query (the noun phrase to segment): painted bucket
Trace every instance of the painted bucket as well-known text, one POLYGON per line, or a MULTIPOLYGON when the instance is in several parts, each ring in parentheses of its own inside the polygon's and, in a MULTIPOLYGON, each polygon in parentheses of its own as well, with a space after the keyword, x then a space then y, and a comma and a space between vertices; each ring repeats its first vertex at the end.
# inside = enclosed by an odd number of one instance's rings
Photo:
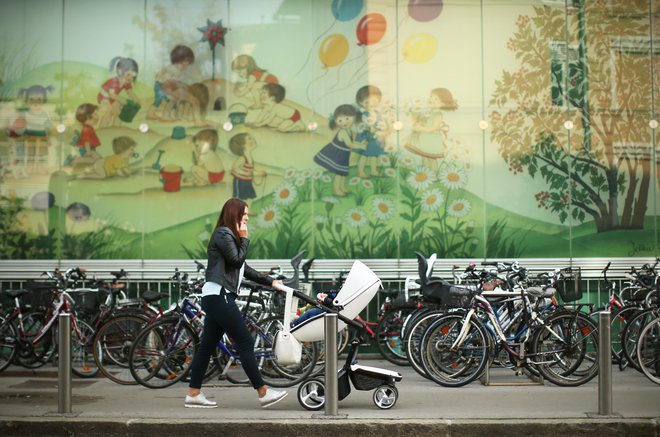
POLYGON ((181 167, 171 164, 170 164, 160 169, 161 182, 163 183, 163 187, 164 191, 171 192, 176 192, 180 190, 181 184, 182 175, 183 171, 181 167))
POLYGON ((131 100, 127 100, 127 102, 122 108, 118 117, 121 121, 129 123, 133 121, 134 118, 141 108, 140 104, 131 100))

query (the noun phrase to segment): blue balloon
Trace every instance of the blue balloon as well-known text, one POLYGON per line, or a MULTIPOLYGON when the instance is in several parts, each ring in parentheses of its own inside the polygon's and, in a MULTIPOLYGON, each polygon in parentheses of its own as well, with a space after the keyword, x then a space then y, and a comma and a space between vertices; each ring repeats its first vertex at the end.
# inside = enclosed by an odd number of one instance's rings
POLYGON ((363 0, 333 0, 331 8, 334 16, 337 20, 342 21, 348 21, 356 17, 362 11, 363 7, 363 0))

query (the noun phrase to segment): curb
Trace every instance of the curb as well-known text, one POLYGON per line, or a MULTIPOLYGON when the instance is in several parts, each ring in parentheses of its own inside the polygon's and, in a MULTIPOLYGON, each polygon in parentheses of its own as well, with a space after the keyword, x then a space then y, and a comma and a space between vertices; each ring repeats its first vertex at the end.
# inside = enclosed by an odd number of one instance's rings
POLYGON ((341 433, 358 432, 370 435, 438 436, 465 437, 489 435, 531 435, 543 437, 566 436, 619 436, 660 437, 660 419, 508 419, 460 420, 441 419, 435 420, 424 419, 416 420, 405 419, 379 420, 332 420, 222 421, 204 420, 204 422, 187 420, 172 421, 149 419, 116 420, 99 418, 51 417, 38 418, 8 417, 0 418, 0 435, 11 437, 84 435, 89 436, 166 436, 179 437, 183 435, 208 436, 221 434, 246 436, 293 437, 302 436, 333 437, 341 433))

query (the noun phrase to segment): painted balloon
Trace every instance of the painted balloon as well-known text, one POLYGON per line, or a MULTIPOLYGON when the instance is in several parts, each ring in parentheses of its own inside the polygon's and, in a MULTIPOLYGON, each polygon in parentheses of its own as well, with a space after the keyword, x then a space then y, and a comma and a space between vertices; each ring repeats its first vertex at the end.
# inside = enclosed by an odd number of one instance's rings
POLYGON ((344 61, 348 53, 349 47, 347 39, 343 35, 337 34, 333 34, 326 37, 319 48, 319 58, 325 67, 332 67, 337 65, 344 61))
POLYGON ((53 193, 45 191, 41 191, 34 194, 31 200, 31 205, 34 210, 46 211, 54 206, 55 202, 55 197, 53 193))
POLYGON ((348 21, 356 17, 361 11, 363 7, 363 0, 333 0, 331 8, 332 9, 332 13, 337 20, 342 21, 348 21))
POLYGON ((437 43, 435 39, 432 35, 424 33, 420 33, 409 36, 404 43, 402 50, 403 58, 407 61, 415 64, 419 64, 427 62, 436 54, 437 48, 437 43))
POLYGON ((66 212, 67 216, 73 221, 84 221, 88 220, 91 215, 91 211, 89 207, 85 204, 77 202, 74 202, 67 207, 66 212))
POLYGON ((417 21, 422 22, 428 22, 438 17, 442 13, 443 7, 443 0, 409 0, 408 7, 408 11, 410 16, 417 21))
POLYGON ((356 30, 358 42, 358 45, 370 45, 380 41, 385 33, 387 25, 385 17, 381 14, 377 13, 369 13, 362 18, 358 24, 356 30))

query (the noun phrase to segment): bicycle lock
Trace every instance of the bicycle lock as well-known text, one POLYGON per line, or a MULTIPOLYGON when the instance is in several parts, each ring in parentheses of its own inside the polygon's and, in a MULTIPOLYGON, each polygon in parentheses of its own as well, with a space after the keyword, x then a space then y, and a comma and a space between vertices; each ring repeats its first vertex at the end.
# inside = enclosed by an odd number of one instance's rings
POLYGON ((58 413, 63 414, 71 413, 72 409, 71 402, 72 396, 71 377, 72 379, 71 356, 71 314, 67 313, 61 313, 58 317, 58 409, 58 413))

